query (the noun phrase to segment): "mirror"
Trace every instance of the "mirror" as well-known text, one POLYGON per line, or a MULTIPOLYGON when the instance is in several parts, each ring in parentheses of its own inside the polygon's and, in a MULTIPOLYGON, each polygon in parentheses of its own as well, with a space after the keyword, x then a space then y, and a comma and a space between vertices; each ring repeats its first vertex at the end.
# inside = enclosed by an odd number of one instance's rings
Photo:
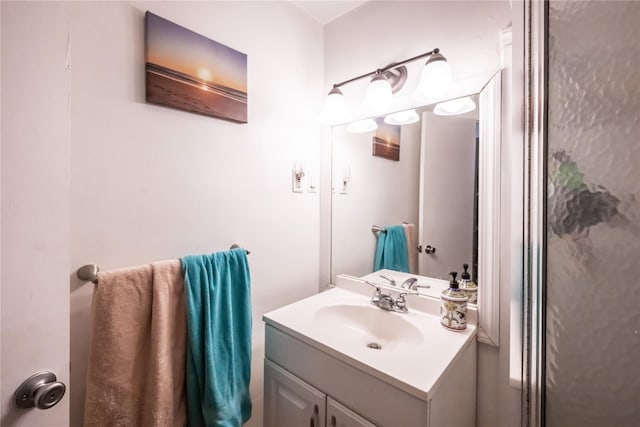
POLYGON ((381 117, 375 117, 378 129, 361 133, 348 133, 349 124, 332 127, 331 271, 332 282, 338 273, 361 277, 373 272, 377 241, 380 232, 374 226, 382 228, 405 223, 415 224, 413 256, 408 256, 408 264, 415 266, 411 273, 447 280, 450 271, 462 272, 462 263, 470 264, 469 272, 478 284, 479 316, 485 342, 497 345, 498 242, 497 238, 499 191, 500 72, 480 92, 469 96, 477 106, 475 110, 461 115, 440 116, 433 113, 435 103, 416 108, 420 121, 388 128, 381 117))
POLYGON ((340 273, 362 276, 377 270, 374 260, 379 235, 386 232, 385 227, 404 223, 413 224, 410 253, 406 268, 390 265, 377 266, 447 280, 451 271, 461 271, 463 262, 470 265, 473 279, 477 279, 474 268, 477 264, 477 223, 477 184, 478 108, 478 95, 468 97, 474 104, 474 110, 460 115, 438 115, 433 112, 435 104, 427 105, 416 109, 418 122, 402 125, 387 125, 382 117, 376 117, 377 129, 360 133, 350 133, 348 124, 333 128, 334 190, 332 208, 332 241, 333 275, 340 273), (399 146, 394 144, 392 134, 396 136, 399 146))

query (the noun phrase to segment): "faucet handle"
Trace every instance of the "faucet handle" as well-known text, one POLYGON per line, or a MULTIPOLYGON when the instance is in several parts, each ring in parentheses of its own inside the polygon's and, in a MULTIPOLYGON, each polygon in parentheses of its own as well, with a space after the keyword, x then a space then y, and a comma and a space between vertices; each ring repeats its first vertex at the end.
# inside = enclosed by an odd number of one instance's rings
POLYGON ((403 312, 404 313, 408 312, 405 296, 407 294, 401 293, 397 298, 395 302, 395 311, 403 312))
POLYGON ((381 289, 379 285, 375 284, 365 280, 364 283, 371 286, 375 288, 376 292, 376 293, 380 294, 381 293, 381 289))
POLYGON ((379 276, 384 279, 390 282, 390 285, 395 287, 396 285, 396 281, 384 275, 380 274, 379 276))

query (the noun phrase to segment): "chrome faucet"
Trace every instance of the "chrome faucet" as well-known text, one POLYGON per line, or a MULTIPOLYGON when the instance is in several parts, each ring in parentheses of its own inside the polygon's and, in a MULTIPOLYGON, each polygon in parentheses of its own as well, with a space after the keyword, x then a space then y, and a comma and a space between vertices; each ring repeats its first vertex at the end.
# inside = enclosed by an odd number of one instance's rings
POLYGON ((412 290, 415 289, 414 286, 417 282, 417 278, 415 278, 411 277, 411 278, 406 279, 401 285, 400 287, 406 289, 412 290))
POLYGON ((396 300, 389 294, 383 293, 378 285, 367 281, 365 283, 375 288, 375 291, 371 298, 371 304, 383 310, 387 311, 391 311, 401 313, 407 313, 408 311, 406 304, 405 297, 404 299, 405 294, 400 294, 396 300))
POLYGON ((405 280, 400 286, 400 288, 405 289, 412 290, 416 290, 419 288, 429 288, 432 286, 428 285, 420 285, 417 283, 419 279, 411 277, 405 280))
POLYGON ((386 311, 393 311, 395 306, 395 301, 389 294, 385 294, 381 292, 376 291, 372 297, 371 304, 386 311))

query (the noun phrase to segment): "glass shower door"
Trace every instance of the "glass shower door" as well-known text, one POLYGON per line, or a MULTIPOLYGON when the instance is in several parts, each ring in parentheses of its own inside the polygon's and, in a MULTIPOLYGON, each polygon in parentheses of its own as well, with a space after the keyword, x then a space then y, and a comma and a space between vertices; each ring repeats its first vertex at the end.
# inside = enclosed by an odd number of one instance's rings
POLYGON ((545 424, 550 427, 579 426, 640 426, 640 2, 551 0, 548 4, 548 77, 547 230, 545 405, 545 424))

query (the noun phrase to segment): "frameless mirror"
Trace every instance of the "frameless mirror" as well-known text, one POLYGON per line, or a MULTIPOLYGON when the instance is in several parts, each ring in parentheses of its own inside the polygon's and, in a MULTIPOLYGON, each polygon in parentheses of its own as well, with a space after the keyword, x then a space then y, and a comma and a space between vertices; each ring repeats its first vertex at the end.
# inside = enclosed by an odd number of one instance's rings
POLYGON ((376 271, 376 248, 379 236, 388 227, 405 223, 413 225, 414 240, 408 239, 407 265, 411 273, 447 280, 450 271, 462 272, 463 264, 468 264, 472 279, 478 283, 479 316, 482 328, 491 330, 480 334, 484 341, 497 345, 497 270, 496 205, 499 201, 499 156, 500 76, 499 72, 478 94, 468 95, 477 108, 462 114, 442 115, 434 113, 435 103, 416 108, 418 121, 401 125, 388 125, 381 116, 373 118, 378 128, 372 130, 372 121, 332 127, 332 138, 331 276, 333 281, 338 273, 361 277, 376 271))

